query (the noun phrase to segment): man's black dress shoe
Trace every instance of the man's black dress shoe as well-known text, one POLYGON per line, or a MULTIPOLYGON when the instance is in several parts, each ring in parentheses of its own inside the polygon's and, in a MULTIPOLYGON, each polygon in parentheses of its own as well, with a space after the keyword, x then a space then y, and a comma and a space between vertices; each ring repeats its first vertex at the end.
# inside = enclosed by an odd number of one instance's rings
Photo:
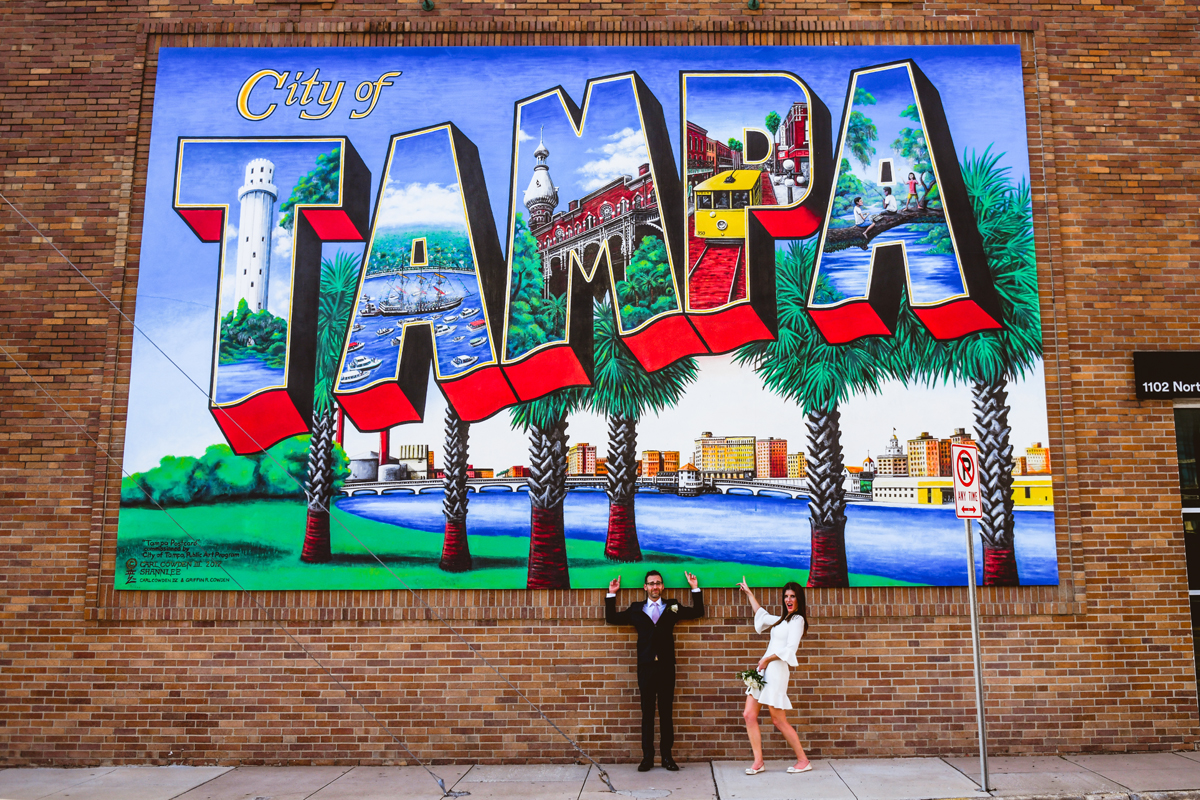
POLYGON ((680 768, 676 762, 670 757, 666 757, 662 759, 662 764, 663 768, 669 771, 679 771, 680 768))
POLYGON ((637 768, 639 772, 647 772, 651 770, 654 766, 652 758, 647 758, 642 760, 637 768))

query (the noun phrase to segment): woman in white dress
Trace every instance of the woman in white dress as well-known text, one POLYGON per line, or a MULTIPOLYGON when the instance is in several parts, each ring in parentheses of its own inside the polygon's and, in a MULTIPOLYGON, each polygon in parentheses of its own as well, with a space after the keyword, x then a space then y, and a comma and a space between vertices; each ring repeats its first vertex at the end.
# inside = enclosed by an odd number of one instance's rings
POLYGON ((787 722, 786 711, 792 708, 787 692, 790 669, 797 667, 796 654, 801 639, 807 631, 806 608, 804 589, 798 583, 789 582, 783 587, 784 616, 770 615, 759 603, 743 578, 738 588, 746 595, 754 613, 754 625, 757 633, 770 632, 769 646, 756 669, 766 677, 763 689, 748 688, 745 709, 743 714, 754 757, 753 765, 744 771, 752 776, 765 770, 762 748, 762 738, 758 720, 761 707, 767 705, 772 722, 795 752, 798 761, 786 771, 790 773, 802 773, 812 769, 794 728, 787 722))

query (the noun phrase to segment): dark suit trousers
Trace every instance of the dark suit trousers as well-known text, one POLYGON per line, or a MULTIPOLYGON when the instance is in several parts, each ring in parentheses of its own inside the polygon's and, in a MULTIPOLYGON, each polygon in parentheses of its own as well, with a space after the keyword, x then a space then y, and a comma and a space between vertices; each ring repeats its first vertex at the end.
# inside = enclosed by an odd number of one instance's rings
POLYGON ((654 759, 654 724, 656 704, 658 709, 661 732, 660 751, 663 758, 671 757, 674 737, 673 722, 673 696, 675 681, 675 665, 656 661, 645 664, 639 664, 637 671, 638 684, 641 697, 642 719, 642 750, 644 759, 654 759))

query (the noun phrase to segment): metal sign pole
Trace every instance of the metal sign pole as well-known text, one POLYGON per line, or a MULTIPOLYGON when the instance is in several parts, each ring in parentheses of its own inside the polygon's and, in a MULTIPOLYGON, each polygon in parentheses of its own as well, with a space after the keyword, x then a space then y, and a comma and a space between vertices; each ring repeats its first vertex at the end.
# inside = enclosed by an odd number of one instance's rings
POLYGON ((976 577, 971 518, 966 518, 965 524, 968 560, 968 578, 970 613, 978 730, 981 778, 980 789, 985 792, 990 791, 987 757, 986 727, 984 705, 984 696, 980 642, 978 604, 976 585, 976 577))

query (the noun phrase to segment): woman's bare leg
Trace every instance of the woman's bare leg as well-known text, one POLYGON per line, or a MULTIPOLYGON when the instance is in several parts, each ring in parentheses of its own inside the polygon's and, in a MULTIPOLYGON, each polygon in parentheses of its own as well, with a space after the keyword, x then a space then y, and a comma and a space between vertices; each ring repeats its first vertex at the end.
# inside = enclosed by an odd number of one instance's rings
POLYGON ((797 756, 796 768, 802 768, 808 764, 808 759, 802 747, 795 729, 787 722, 785 710, 769 707, 770 716, 774 726, 778 729, 797 756))
POLYGON ((751 695, 747 694, 745 707, 743 715, 754 758, 753 769, 758 769, 764 765, 761 733, 758 721, 758 717, 761 706, 757 700, 751 695))

